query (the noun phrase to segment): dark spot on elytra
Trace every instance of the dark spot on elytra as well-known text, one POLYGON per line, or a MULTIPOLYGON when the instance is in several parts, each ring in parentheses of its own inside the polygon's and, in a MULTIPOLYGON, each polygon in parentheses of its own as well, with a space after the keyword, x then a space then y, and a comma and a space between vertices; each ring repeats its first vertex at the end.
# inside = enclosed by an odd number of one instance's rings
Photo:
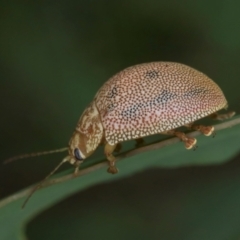
POLYGON ((159 96, 158 96, 151 101, 147 102, 140 102, 130 107, 123 111, 122 111, 121 115, 126 119, 133 119, 138 117, 143 114, 144 114, 144 112, 148 111, 154 107, 164 104, 173 99, 177 97, 177 94, 171 92, 166 90, 163 90, 159 96))
POLYGON ((118 88, 114 87, 108 92, 107 96, 108 98, 112 98, 116 96, 117 94, 117 89, 118 88))
POLYGON ((107 107, 107 111, 109 112, 114 110, 117 106, 116 102, 114 105, 114 103, 110 103, 107 107))
POLYGON ((122 114, 123 118, 127 119, 131 119, 135 118, 139 115, 140 111, 139 111, 143 106, 144 108, 144 103, 140 103, 136 104, 123 111, 122 110, 121 116, 122 114))
POLYGON ((203 87, 199 87, 199 88, 192 89, 186 92, 183 96, 187 98, 192 98, 197 97, 197 96, 206 94, 208 91, 208 90, 203 87))
POLYGON ((175 93, 173 93, 167 90, 163 90, 155 99, 153 99, 152 103, 153 105, 157 105, 164 104, 173 99, 177 97, 177 94, 175 93))
POLYGON ((145 77, 149 79, 156 79, 160 76, 159 75, 158 71, 154 70, 149 70, 151 71, 147 71, 145 74, 145 77))

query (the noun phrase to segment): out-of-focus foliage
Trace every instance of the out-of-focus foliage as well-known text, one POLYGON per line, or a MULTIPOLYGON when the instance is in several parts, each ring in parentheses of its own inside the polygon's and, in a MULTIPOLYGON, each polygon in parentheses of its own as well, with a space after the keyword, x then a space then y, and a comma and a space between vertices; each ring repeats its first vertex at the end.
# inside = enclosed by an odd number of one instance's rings
POLYGON ((240 182, 240 178, 236 168, 231 167, 235 163, 225 163, 225 167, 215 166, 216 172, 214 172, 214 167, 203 168, 188 168, 176 170, 176 167, 191 165, 218 165, 233 157, 239 149, 238 144, 232 144, 218 149, 218 145, 223 145, 227 138, 237 143, 239 136, 240 126, 219 132, 218 137, 213 143, 210 138, 200 137, 201 151, 193 152, 188 152, 179 144, 155 151, 137 155, 118 163, 120 173, 114 176, 106 173, 106 169, 101 169, 76 179, 44 189, 36 193, 24 210, 20 209, 23 199, 16 200, 0 209, 0 225, 2 229, 1 234, 4 239, 15 239, 15 236, 23 234, 21 226, 37 213, 59 201, 70 194, 97 184, 95 187, 75 196, 47 211, 29 225, 28 232, 30 239, 43 239, 47 234, 47 239, 63 239, 67 238, 74 239, 83 236, 88 239, 96 239, 100 236, 104 236, 104 239, 111 239, 115 232, 119 232, 114 238, 119 240, 125 238, 129 239, 136 238, 144 239, 150 236, 154 239, 159 239, 159 237, 174 239, 181 234, 183 239, 204 239, 211 235, 216 239, 223 239, 224 234, 230 235, 238 231, 235 223, 240 221, 240 207, 237 203, 240 199, 240 190, 235 186, 240 182), (115 181, 140 171, 143 173, 118 182, 115 181), (225 228, 219 229, 220 224, 230 224, 225 228), (112 184, 99 185, 99 183, 112 181, 112 184), (154 168, 155 170, 144 172, 149 168, 154 168), (156 170, 157 166, 165 170, 156 170), (202 227, 206 227, 202 233, 202 227))
MULTIPOLYGON (((58 0, 60 1, 6 1, 0 4, 0 61, 1 155, 2 160, 13 155, 28 152, 51 149, 66 146, 77 121, 85 106, 89 103, 100 86, 112 75, 128 66, 139 63, 153 61, 175 61, 184 63, 204 72, 216 81, 222 88, 229 102, 231 109, 239 110, 240 3, 230 1, 158 1, 148 0, 112 1, 101 0, 77 1, 58 0)), ((22 227, 25 221, 79 189, 90 188, 49 209, 29 223, 27 230, 30 239, 67 239, 85 238, 92 239, 100 236, 109 238, 115 234, 121 239, 146 239, 148 235, 153 239, 239 239, 239 178, 237 161, 219 166, 206 166, 198 168, 186 167, 193 165, 205 165, 227 162, 239 151, 239 126, 218 133, 215 139, 199 137, 199 149, 195 152, 187 152, 180 143, 159 151, 142 154, 119 163, 120 172, 118 176, 107 175, 104 168, 79 179, 45 189, 37 193, 24 211, 20 210, 21 200, 0 209, 0 239, 18 239, 26 233, 22 227), (167 170, 158 169, 146 170, 155 166, 172 168, 167 170), (104 181, 109 181, 104 185, 95 185, 104 181), (139 171, 143 173, 130 176, 139 171)), ((33 159, 26 159, 0 168, 1 183, 0 188, 0 197, 3 198, 42 179, 61 160, 62 154, 33 159)), ((103 152, 100 148, 86 165, 103 158, 103 152)), ((132 147, 132 143, 126 143, 126 148, 132 147)))

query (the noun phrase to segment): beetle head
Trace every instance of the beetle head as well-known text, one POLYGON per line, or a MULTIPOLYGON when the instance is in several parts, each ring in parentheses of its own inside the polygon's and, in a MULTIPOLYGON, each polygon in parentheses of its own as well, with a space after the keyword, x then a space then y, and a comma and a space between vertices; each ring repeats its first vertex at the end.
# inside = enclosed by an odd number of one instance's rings
POLYGON ((96 107, 94 102, 92 102, 85 110, 80 118, 80 119, 69 143, 69 153, 68 160, 70 163, 74 165, 78 164, 78 165, 86 158, 92 154, 99 145, 101 143, 103 136, 103 128, 99 113, 96 107))
POLYGON ((86 145, 86 136, 80 132, 76 131, 73 134, 73 135, 69 142, 69 162, 74 165, 75 165, 77 161, 79 163, 84 162, 82 161, 93 153, 93 151, 87 152, 86 145))

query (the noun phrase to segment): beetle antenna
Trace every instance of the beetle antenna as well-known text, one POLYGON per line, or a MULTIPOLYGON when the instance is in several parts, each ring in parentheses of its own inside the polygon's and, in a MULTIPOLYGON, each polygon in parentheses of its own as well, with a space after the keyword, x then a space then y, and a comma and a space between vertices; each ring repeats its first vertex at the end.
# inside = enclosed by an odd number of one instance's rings
POLYGON ((66 151, 69 149, 66 147, 64 148, 63 148, 47 151, 38 152, 26 154, 15 156, 11 158, 7 159, 2 163, 7 164, 9 163, 17 160, 26 158, 35 157, 39 156, 46 155, 50 154, 55 153, 66 151))
POLYGON ((22 206, 22 210, 24 208, 31 197, 34 193, 36 191, 40 188, 45 181, 59 169, 65 162, 69 161, 69 156, 65 157, 50 173, 39 183, 32 189, 24 202, 22 206))

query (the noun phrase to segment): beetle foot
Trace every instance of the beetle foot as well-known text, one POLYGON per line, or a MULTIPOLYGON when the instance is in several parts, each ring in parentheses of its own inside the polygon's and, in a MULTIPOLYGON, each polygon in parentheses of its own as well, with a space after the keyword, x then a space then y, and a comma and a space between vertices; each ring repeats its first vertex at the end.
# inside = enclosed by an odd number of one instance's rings
POLYGON ((212 126, 194 125, 193 124, 192 129, 194 129, 198 131, 199 131, 206 136, 212 136, 210 135, 214 134, 214 127, 212 126))
POLYGON ((185 147, 187 150, 191 149, 195 149, 194 150, 198 147, 196 146, 197 140, 195 138, 191 138, 186 136, 185 133, 178 131, 174 130, 170 130, 162 133, 170 135, 175 135, 177 137, 182 141, 185 143, 185 147))
POLYGON ((210 135, 214 134, 214 127, 212 126, 204 126, 200 125, 201 127, 200 132, 201 132, 206 136, 212 136, 210 135))
POLYGON ((184 139, 181 140, 184 141, 185 145, 185 147, 188 151, 189 150, 193 148, 193 150, 196 150, 197 146, 196 147, 197 140, 194 138, 187 138, 185 135, 184 139))
POLYGON ((212 126, 196 125, 192 123, 193 124, 184 125, 189 128, 200 132, 206 136, 210 136, 214 134, 214 127, 212 126))
POLYGON ((217 112, 210 115, 209 117, 215 120, 220 120, 220 121, 228 119, 232 117, 237 113, 233 111, 231 111, 224 114, 221 114, 217 113, 217 112))

